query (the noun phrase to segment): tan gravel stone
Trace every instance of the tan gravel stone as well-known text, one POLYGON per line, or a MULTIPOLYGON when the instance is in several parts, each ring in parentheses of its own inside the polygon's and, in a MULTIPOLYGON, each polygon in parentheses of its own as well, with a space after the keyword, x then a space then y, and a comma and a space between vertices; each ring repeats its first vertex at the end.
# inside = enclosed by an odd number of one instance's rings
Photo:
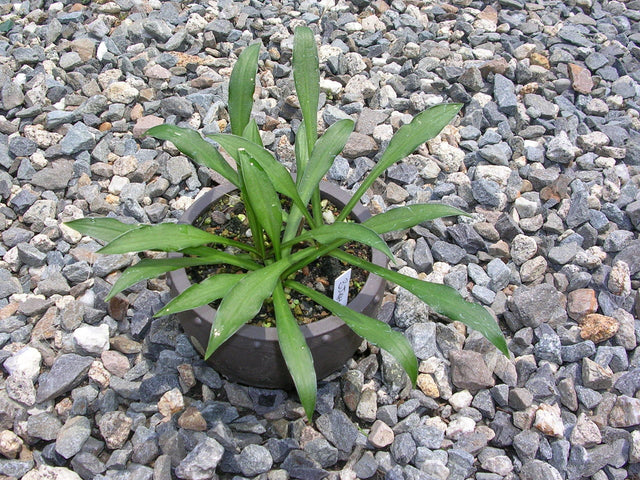
POLYGON ((96 360, 92 364, 89 370, 88 374, 89 378, 99 384, 103 388, 107 388, 110 383, 111 375, 105 368, 101 361, 96 360))
POLYGON ((96 50, 96 45, 94 41, 87 37, 79 38, 70 42, 71 50, 76 52, 85 63, 95 57, 96 50))
POLYGON ((131 367, 128 358, 123 354, 113 350, 107 350, 101 353, 101 359, 104 366, 110 373, 119 377, 123 378, 126 373, 128 372, 131 367))
POLYGON ((125 82, 118 81, 110 84, 105 90, 105 94, 110 101, 118 103, 122 103, 127 104, 132 102, 139 96, 138 90, 134 87, 125 82))
POLYGON ((543 55, 536 52, 532 53, 530 57, 530 61, 531 65, 536 65, 544 68, 548 70, 550 69, 550 64, 548 58, 543 55))
POLYGON ((387 424, 380 420, 376 420, 372 426, 369 434, 368 439, 371 444, 377 448, 383 448, 393 443, 395 436, 393 431, 387 424))
POLYGON ((112 348, 122 353, 127 354, 135 354, 140 353, 142 347, 140 343, 121 335, 119 336, 113 337, 110 341, 112 348))
POLYGON ((184 391, 188 390, 195 386, 196 384, 195 374, 193 368, 190 364, 182 364, 177 367, 179 375, 179 380, 181 385, 184 391))
POLYGON ((590 340, 596 343, 602 342, 611 338, 619 331, 620 323, 615 318, 596 313, 592 313, 585 316, 580 322, 580 334, 582 339, 586 340, 590 340))
POLYGON ((186 409, 180 416, 178 419, 178 425, 182 428, 187 430, 198 431, 207 431, 207 426, 206 421, 200 412, 196 407, 191 406, 186 409))
POLYGON ((179 389, 175 388, 163 394, 158 403, 158 410, 164 417, 169 417, 176 413, 180 411, 184 408, 184 399, 182 394, 179 389))
POLYGON ((22 447, 23 443, 22 439, 13 432, 9 430, 0 431, 0 453, 7 458, 13 459, 16 458, 22 447))
POLYGON ((592 289, 578 289, 569 293, 567 297, 567 310, 569 317, 575 320, 579 320, 586 315, 596 312, 598 307, 598 304, 596 296, 596 292, 592 289))
POLYGON ((419 374, 417 378, 417 386, 423 393, 429 397, 434 398, 439 398, 440 394, 438 387, 432 376, 429 374, 419 374))
POLYGON ((572 86, 575 91, 586 95, 590 93, 594 86, 594 83, 592 79, 591 73, 588 69, 578 65, 569 62, 569 76, 572 81, 572 86))
POLYGON ((628 295, 631 291, 631 285, 630 270, 628 264, 623 261, 617 261, 613 266, 609 275, 607 286, 610 292, 615 295, 624 296, 628 295))
POLYGON ((108 448, 113 449, 117 449, 122 448, 129 436, 133 420, 123 412, 119 411, 112 411, 104 414, 98 423, 99 430, 106 443, 108 448))

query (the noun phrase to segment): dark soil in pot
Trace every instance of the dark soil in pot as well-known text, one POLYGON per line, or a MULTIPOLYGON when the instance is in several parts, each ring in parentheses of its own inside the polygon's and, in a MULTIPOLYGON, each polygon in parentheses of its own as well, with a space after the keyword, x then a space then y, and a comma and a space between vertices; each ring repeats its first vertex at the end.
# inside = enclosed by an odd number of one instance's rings
MULTIPOLYGON (((218 372, 239 383, 268 388, 291 388, 293 384, 278 345, 276 329, 245 325, 207 360, 218 372)), ((333 315, 301 327, 313 355, 317 378, 321 379, 343 366, 361 343, 361 339, 338 318, 333 315)), ((212 323, 215 317, 215 309, 207 305, 178 315, 184 329, 196 347, 202 352, 207 343, 212 323)), ((369 275, 361 290, 348 305, 355 310, 374 317, 384 293, 385 281, 374 275, 369 275)), ((235 190, 234 185, 228 184, 213 189, 202 196, 190 207, 180 219, 180 223, 192 223, 217 199, 235 190)), ((321 183, 323 198, 340 207, 347 203, 349 195, 333 185, 321 183)), ((191 284, 184 269, 168 273, 168 280, 175 296, 191 284)), ((353 211, 353 215, 360 223, 370 217, 370 213, 359 204, 353 211)), ((372 262, 386 266, 386 257, 375 249, 372 253, 372 262)))

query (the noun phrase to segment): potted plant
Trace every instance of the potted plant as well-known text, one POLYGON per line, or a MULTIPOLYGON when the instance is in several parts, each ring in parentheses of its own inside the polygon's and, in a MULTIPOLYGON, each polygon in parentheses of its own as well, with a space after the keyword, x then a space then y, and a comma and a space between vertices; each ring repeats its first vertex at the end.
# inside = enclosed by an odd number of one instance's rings
MULTIPOLYGON (((189 224, 129 225, 110 218, 88 218, 71 221, 66 225, 108 243, 99 252, 113 254, 154 250, 180 253, 161 259, 144 259, 125 270, 115 283, 107 298, 111 298, 139 281, 185 268, 206 265, 226 265, 236 269, 231 273, 212 275, 178 293, 156 316, 186 311, 220 300, 212 325, 201 322, 208 333, 204 357, 210 358, 268 303, 272 308, 279 348, 306 413, 311 419, 316 400, 316 374, 310 349, 292 311, 287 293, 297 292, 333 314, 355 333, 392 354, 415 384, 417 373, 417 360, 406 338, 386 324, 348 307, 294 279, 295 273, 321 258, 329 256, 401 286, 419 297, 435 311, 478 330, 504 353, 508 354, 505 340, 496 322, 484 307, 466 301, 452 288, 411 278, 342 250, 344 243, 357 242, 394 258, 380 234, 410 227, 439 217, 466 214, 459 210, 442 204, 418 204, 395 208, 360 222, 348 221, 363 194, 388 167, 412 153, 418 146, 437 135, 459 112, 461 104, 440 104, 419 114, 408 124, 398 129, 381 158, 350 199, 340 206, 333 224, 324 222, 319 184, 346 142, 354 127, 353 121, 344 119, 334 123, 318 138, 317 127, 320 76, 317 50, 312 30, 299 26, 295 32, 292 64, 295 85, 302 114, 302 122, 297 132, 295 146, 297 175, 296 179, 263 147, 256 122, 250 119, 260 44, 249 45, 239 56, 230 78, 228 107, 231 133, 209 136, 236 161, 237 170, 228 163, 213 144, 203 139, 197 131, 170 125, 155 126, 145 133, 155 138, 169 141, 194 161, 218 171, 240 193, 251 238, 245 241, 211 233, 189 224)), ((249 343, 246 354, 231 360, 241 364, 253 353, 249 343)), ((330 353, 332 343, 324 342, 330 353)))

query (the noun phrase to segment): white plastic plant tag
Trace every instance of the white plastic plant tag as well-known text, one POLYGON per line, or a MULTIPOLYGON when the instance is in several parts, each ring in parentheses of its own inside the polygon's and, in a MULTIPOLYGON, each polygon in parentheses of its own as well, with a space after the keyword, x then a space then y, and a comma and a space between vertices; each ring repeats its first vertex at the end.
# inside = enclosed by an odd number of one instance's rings
POLYGON ((349 269, 343 273, 334 281, 333 300, 341 304, 342 305, 346 306, 348 301, 349 287, 351 276, 351 269, 349 269))

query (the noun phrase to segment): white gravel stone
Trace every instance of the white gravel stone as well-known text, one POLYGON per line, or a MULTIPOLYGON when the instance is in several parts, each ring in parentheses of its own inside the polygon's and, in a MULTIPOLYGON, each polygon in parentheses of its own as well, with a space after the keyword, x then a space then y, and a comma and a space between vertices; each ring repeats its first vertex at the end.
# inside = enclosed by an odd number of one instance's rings
POLYGON ((546 435, 554 437, 562 437, 564 434, 564 424, 560 415, 561 415, 560 407, 557 405, 553 405, 541 404, 537 409, 533 426, 546 435))
POLYGON ((84 352, 91 354, 99 354, 109 349, 109 326, 106 324, 102 324, 98 326, 90 326, 88 325, 82 326, 76 329, 73 334, 73 338, 77 346, 84 352))
POLYGON ((121 103, 128 104, 136 100, 139 94, 138 90, 134 87, 125 82, 114 82, 109 85, 105 90, 105 94, 110 101, 117 103, 121 103))
POLYGON ((37 349, 28 346, 23 348, 7 359, 3 364, 4 368, 10 375, 23 376, 34 382, 40 373, 40 368, 42 360, 42 355, 37 349))
POLYGON ((447 427, 446 432, 446 436, 452 440, 456 440, 467 434, 471 433, 475 430, 476 422, 472 419, 468 417, 461 416, 451 421, 447 427))
POLYGON ((459 392, 454 393, 448 400, 450 405, 457 411, 461 410, 462 408, 469 407, 474 398, 468 390, 464 390, 459 392))

